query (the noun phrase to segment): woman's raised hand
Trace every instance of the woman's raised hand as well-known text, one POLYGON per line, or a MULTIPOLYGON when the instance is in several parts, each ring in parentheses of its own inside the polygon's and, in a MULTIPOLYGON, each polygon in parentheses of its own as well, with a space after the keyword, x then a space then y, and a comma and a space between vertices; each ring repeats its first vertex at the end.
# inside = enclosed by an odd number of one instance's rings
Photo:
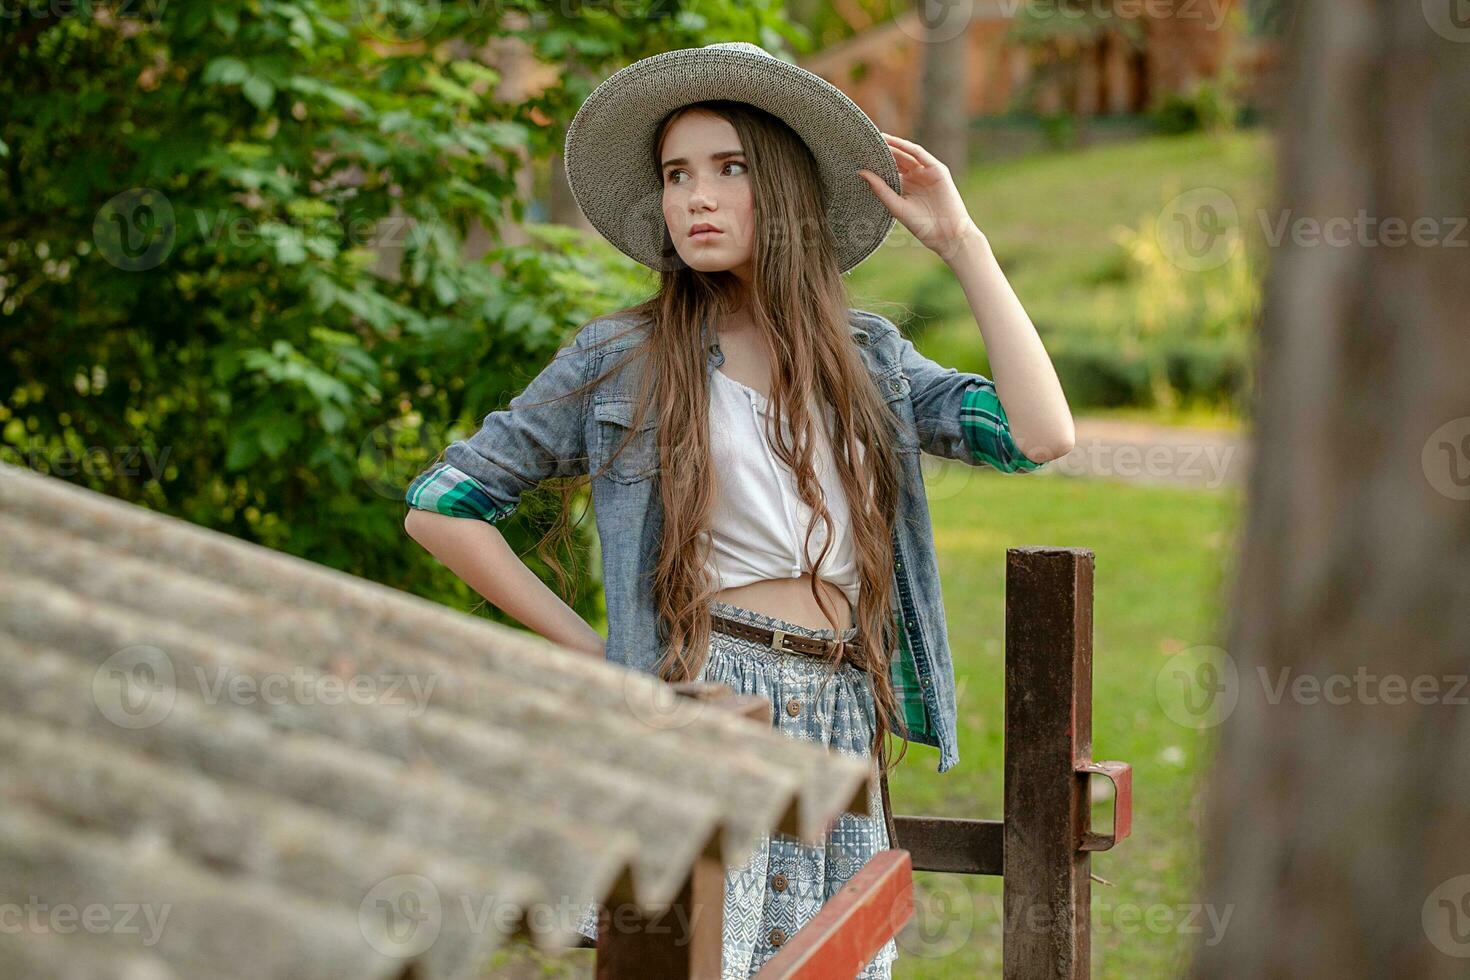
POLYGON ((882 133, 893 154, 901 176, 903 195, 896 194, 877 174, 863 168, 857 171, 894 216, 918 241, 948 260, 968 238, 981 235, 970 216, 947 166, 918 144, 887 133, 882 133))

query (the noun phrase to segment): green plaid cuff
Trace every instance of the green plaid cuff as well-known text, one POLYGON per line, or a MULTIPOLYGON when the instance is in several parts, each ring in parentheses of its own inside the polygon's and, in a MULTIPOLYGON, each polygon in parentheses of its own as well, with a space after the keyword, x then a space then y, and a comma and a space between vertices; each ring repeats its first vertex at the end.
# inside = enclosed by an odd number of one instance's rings
POLYGON ((479 518, 495 524, 509 516, 516 510, 517 502, 498 506, 480 481, 450 464, 439 462, 411 482, 405 493, 405 500, 412 507, 457 517, 479 518))
POLYGON ((1002 472, 1024 472, 1034 470, 1045 464, 1032 461, 1021 453, 1012 439, 1006 415, 992 383, 988 382, 965 391, 961 409, 961 427, 973 461, 986 464, 1002 472))

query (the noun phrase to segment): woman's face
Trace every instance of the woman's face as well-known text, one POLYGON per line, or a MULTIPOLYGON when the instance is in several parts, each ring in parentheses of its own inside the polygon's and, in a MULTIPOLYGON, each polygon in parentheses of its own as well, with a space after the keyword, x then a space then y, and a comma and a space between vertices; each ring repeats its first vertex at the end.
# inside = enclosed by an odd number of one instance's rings
POLYGON ((666 130, 660 156, 663 184, 662 211, 677 252, 690 267, 703 272, 730 271, 746 282, 750 278, 753 232, 753 192, 745 156, 735 130, 727 120, 707 112, 694 110, 683 114, 666 130), (713 233, 698 234, 700 228, 718 229, 713 233))

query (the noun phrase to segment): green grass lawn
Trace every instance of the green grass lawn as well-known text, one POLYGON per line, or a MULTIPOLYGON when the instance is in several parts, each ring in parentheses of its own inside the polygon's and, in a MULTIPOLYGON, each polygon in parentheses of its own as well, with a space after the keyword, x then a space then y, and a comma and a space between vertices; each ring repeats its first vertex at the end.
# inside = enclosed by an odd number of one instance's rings
MULTIPOLYGON (((937 749, 915 745, 889 783, 895 812, 1000 819, 1003 808, 1004 557, 1008 547, 1040 545, 1090 548, 1095 554, 1093 727, 1094 758, 1127 761, 1134 770, 1134 831, 1116 850, 1093 856, 1093 872, 1114 885, 1093 884, 1094 977, 1106 978, 1171 978, 1181 975, 1186 950, 1203 936, 1186 930, 1207 922, 1190 909, 1196 870, 1197 787, 1209 745, 1201 733, 1170 722, 1155 697, 1155 679, 1169 654, 1195 645, 1220 645, 1222 597, 1238 502, 1237 490, 1210 491, 1136 486, 1114 481, 1007 475, 935 461, 928 481, 957 678, 961 763, 947 774, 936 774, 937 749)), ((896 978, 1000 977, 1000 879, 917 873, 918 906, 929 910, 901 942, 896 978)), ((1096 807, 1097 825, 1108 825, 1110 802, 1096 807)))
MULTIPOLYGON (((957 179, 972 218, 989 239, 1003 269, 1045 343, 1086 336, 1108 343, 1125 334, 1137 321, 1138 283, 1122 246, 1112 238, 1117 228, 1136 228, 1145 216, 1158 216, 1166 203, 1182 191, 1216 187, 1233 205, 1249 249, 1265 253, 1259 213, 1269 200, 1273 143, 1267 131, 1254 129, 1212 135, 1203 133, 1149 137, 1066 152, 1048 152, 976 165, 957 179)), ((878 310, 897 322, 910 313, 916 318, 910 326, 928 357, 963 370, 985 371, 988 367, 969 306, 953 272, 898 224, 876 255, 853 271, 848 280, 855 306, 878 310)))
MULTIPOLYGON (((1209 746, 1204 734, 1169 721, 1155 696, 1155 680, 1169 653, 1201 644, 1220 645, 1222 596, 1239 501, 1237 490, 1201 491, 1051 475, 1007 475, 926 457, 926 471, 957 676, 961 762, 946 774, 936 774, 937 749, 914 744, 889 782, 893 804, 898 813, 999 819, 1002 814, 1004 566, 1007 547, 1041 545, 1091 548, 1095 555, 1094 652, 1094 758, 1128 761, 1134 770, 1134 831, 1118 849, 1093 856, 1093 872, 1114 885, 1093 884, 1093 976, 1107 980, 1177 978, 1191 946, 1209 936, 1210 923, 1190 910, 1196 873, 1199 781, 1209 746)), ((895 978, 1000 977, 1000 879, 916 873, 917 906, 924 910, 901 935, 895 978)), ((589 976, 593 953, 579 949, 549 957, 519 943, 498 955, 487 977, 589 976)), ((1110 802, 1096 807, 1098 826, 1106 825, 1110 802)))

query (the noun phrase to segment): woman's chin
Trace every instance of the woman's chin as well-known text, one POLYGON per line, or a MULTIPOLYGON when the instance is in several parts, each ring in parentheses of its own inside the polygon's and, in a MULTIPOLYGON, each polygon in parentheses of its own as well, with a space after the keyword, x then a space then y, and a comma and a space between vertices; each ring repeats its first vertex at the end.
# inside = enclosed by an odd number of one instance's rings
POLYGON ((717 255, 707 251, 695 251, 694 254, 680 253, 685 263, 694 270, 705 273, 712 273, 730 271, 736 263, 725 256, 717 255))

